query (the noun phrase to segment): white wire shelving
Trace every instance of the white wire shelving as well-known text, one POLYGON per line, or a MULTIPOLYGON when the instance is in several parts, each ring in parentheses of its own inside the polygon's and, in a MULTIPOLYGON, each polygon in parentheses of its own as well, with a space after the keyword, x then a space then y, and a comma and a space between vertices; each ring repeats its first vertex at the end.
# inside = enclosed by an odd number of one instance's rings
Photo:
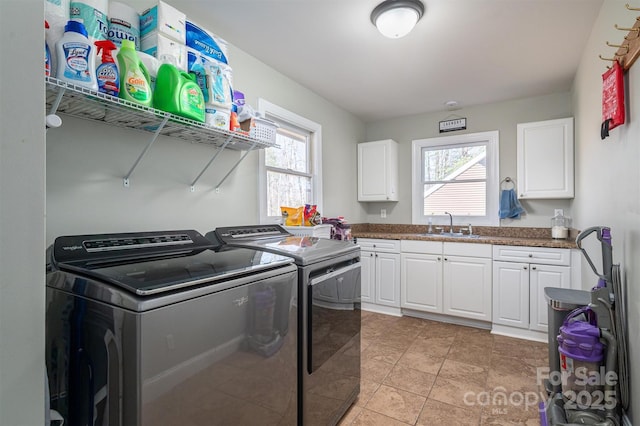
POLYGON ((217 148, 212 158, 192 182, 190 186, 191 192, 195 191, 195 185, 203 174, 209 168, 224 149, 246 151, 216 186, 216 191, 250 151, 276 146, 275 143, 254 139, 246 135, 217 128, 156 109, 148 107, 69 83, 50 77, 46 77, 46 100, 47 114, 64 114, 78 118, 101 122, 110 125, 150 133, 151 138, 124 178, 124 186, 129 187, 131 176, 159 135, 177 138, 193 143, 209 144, 217 148))

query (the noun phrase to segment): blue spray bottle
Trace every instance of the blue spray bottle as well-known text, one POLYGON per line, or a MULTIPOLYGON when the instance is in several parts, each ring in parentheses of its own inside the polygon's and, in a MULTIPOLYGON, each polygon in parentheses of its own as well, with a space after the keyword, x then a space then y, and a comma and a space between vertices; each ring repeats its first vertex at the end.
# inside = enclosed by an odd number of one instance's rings
POLYGON ((98 91, 104 93, 117 97, 119 93, 119 73, 116 64, 113 59, 111 52, 116 49, 116 45, 111 40, 101 40, 94 43, 96 45, 98 54, 102 53, 102 63, 96 68, 96 77, 98 85, 98 91))

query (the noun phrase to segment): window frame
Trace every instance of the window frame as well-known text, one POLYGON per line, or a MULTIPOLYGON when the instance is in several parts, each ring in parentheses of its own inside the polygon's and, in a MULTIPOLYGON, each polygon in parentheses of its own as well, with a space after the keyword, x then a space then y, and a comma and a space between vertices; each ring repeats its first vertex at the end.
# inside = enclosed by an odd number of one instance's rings
MULTIPOLYGON (((317 205, 317 211, 323 212, 322 201, 322 126, 319 124, 268 101, 262 98, 258 98, 258 111, 262 116, 267 118, 285 122, 310 133, 308 147, 311 183, 311 195, 313 200, 313 204, 317 205)), ((270 170, 280 172, 284 169, 267 167, 265 163, 265 149, 259 149, 259 158, 258 187, 259 209, 259 224, 281 223, 281 216, 267 216, 267 171, 270 170)), ((308 176, 296 171, 288 171, 287 173, 298 176, 308 176)))
MULTIPOLYGON (((499 226, 498 204, 499 196, 499 131, 493 131, 444 136, 431 138, 412 140, 412 224, 427 224, 430 216, 434 225, 449 225, 449 215, 423 215, 424 199, 422 152, 423 148, 443 148, 482 143, 486 143, 487 148, 486 153, 486 216, 465 216, 473 226, 499 226)), ((458 223, 462 217, 458 216, 458 223)))

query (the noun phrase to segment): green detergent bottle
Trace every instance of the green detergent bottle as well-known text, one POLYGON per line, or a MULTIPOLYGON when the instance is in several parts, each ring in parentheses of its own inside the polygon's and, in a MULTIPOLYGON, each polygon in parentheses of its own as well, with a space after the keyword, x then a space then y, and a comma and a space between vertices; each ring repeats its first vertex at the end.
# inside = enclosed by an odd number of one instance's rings
POLYGON ((159 67, 156 78, 154 93, 154 107, 164 111, 200 122, 205 122, 205 105, 203 93, 196 81, 196 76, 179 70, 176 66, 168 63, 164 63, 159 67))
POLYGON ((135 45, 133 41, 123 39, 121 47, 117 55, 118 65, 120 72, 120 85, 119 98, 134 102, 146 106, 152 107, 152 93, 149 74, 143 63, 139 58, 135 50, 135 45))

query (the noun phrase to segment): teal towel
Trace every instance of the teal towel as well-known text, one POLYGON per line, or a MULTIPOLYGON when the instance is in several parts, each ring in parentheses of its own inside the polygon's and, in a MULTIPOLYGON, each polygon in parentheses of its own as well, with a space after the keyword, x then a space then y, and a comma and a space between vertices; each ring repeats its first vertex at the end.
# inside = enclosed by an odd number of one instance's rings
POLYGON ((520 219, 521 214, 525 214, 526 212, 519 202, 514 189, 501 190, 500 202, 499 215, 500 219, 510 218, 515 219, 520 219))

